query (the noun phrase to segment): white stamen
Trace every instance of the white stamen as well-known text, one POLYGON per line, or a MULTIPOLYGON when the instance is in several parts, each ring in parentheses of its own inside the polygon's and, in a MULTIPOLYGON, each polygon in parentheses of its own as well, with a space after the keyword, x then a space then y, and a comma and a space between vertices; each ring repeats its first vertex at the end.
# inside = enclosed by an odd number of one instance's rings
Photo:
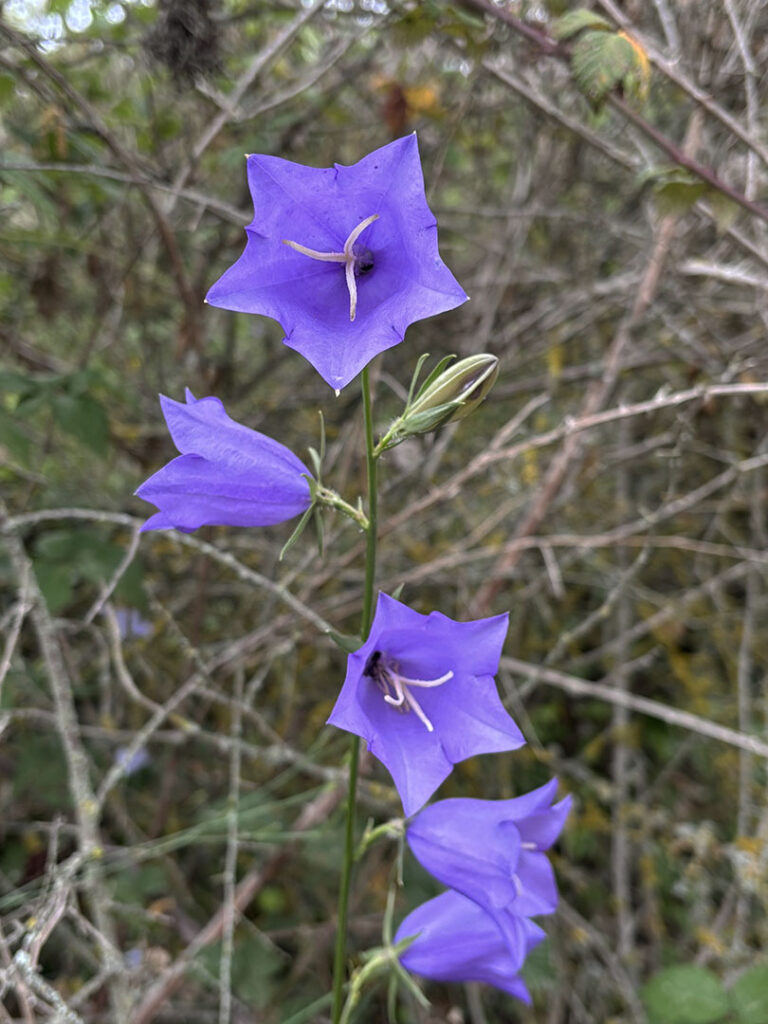
POLYGON ((390 677, 388 673, 388 680, 395 690, 396 696, 388 694, 384 694, 384 701, 398 708, 403 705, 406 699, 406 694, 399 677, 390 677))
POLYGON ((414 712, 419 719, 425 726, 430 733, 434 731, 434 727, 413 695, 405 688, 404 694, 407 704, 414 712))
POLYGON ((357 302, 357 292, 355 270, 356 256, 354 252, 354 245, 362 232, 380 216, 375 213, 359 223, 347 237, 342 252, 324 252, 312 249, 293 241, 284 239, 282 242, 296 251, 313 259, 325 262, 344 263, 346 282, 350 298, 350 322, 355 321, 357 302))
POLYGON ((454 674, 451 669, 438 678, 430 680, 416 679, 402 675, 399 671, 396 663, 390 661, 379 652, 375 652, 375 657, 370 663, 371 667, 365 673, 375 681, 383 692, 384 701, 394 707, 400 708, 405 711, 412 710, 429 732, 434 732, 434 726, 415 697, 410 691, 409 687, 432 688, 443 684, 452 678, 454 674))
POLYGON ((518 875, 516 873, 511 877, 515 885, 518 896, 521 896, 523 892, 523 888, 522 883, 518 875))
POLYGON ((398 674, 400 680, 407 685, 427 688, 441 685, 451 679, 454 674, 451 669, 442 676, 433 680, 423 680, 415 679, 398 674))
POLYGON ((532 851, 536 851, 538 848, 536 844, 532 842, 527 842, 523 841, 525 842, 521 842, 521 849, 526 850, 532 851))

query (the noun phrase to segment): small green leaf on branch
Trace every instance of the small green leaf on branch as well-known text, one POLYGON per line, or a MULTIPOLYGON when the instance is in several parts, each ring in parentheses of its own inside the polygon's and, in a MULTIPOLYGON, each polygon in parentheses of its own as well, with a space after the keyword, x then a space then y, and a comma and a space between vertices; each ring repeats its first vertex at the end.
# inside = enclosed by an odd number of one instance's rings
POLYGON ((559 41, 565 41, 587 29, 611 32, 612 28, 611 24, 604 18, 595 12, 583 8, 579 8, 564 15, 553 22, 551 30, 553 37, 559 41))

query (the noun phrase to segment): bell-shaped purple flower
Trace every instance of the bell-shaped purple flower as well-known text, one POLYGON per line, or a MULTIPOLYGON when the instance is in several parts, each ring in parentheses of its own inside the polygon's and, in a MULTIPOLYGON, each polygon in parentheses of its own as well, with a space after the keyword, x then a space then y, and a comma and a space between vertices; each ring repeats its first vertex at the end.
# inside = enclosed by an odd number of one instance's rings
POLYGON ((400 956, 401 964, 414 973, 436 981, 459 982, 486 982, 528 1003, 532 1002, 527 987, 518 974, 528 952, 546 937, 542 929, 525 917, 516 918, 515 944, 513 952, 493 919, 482 907, 452 889, 418 907, 405 918, 397 930, 395 943, 414 935, 418 936, 400 956))
POLYGON ((410 323, 459 306, 468 297, 438 255, 436 220, 427 205, 416 137, 412 134, 374 151, 354 165, 316 169, 264 154, 247 156, 248 181, 254 204, 254 220, 246 227, 247 241, 243 254, 208 291, 207 303, 231 310, 265 315, 278 321, 285 331, 285 344, 303 354, 333 389, 343 389, 376 354, 401 342, 410 323))
POLYGON ((407 839, 411 849, 423 867, 444 884, 457 890, 481 906, 491 915, 506 938, 512 952, 517 946, 520 917, 550 913, 556 909, 558 896, 553 870, 546 853, 561 832, 571 804, 570 796, 552 806, 558 780, 554 779, 542 787, 517 798, 497 801, 465 798, 445 799, 422 810, 407 827, 407 839))
POLYGON ((328 723, 365 738, 371 752, 386 766, 393 778, 408 817, 420 808, 449 774, 454 764, 476 754, 515 750, 525 743, 524 737, 502 705, 494 681, 508 625, 507 614, 468 622, 457 622, 436 611, 424 616, 385 594, 380 593, 369 639, 349 657, 346 678, 328 723))
POLYGON ((185 404, 160 396, 163 413, 174 443, 181 454, 143 483, 136 492, 139 497, 152 503, 160 510, 143 525, 142 531, 175 528, 185 533, 205 525, 263 526, 282 522, 303 512, 311 505, 309 471, 291 451, 278 442, 231 419, 215 396, 197 400, 187 388, 185 404))

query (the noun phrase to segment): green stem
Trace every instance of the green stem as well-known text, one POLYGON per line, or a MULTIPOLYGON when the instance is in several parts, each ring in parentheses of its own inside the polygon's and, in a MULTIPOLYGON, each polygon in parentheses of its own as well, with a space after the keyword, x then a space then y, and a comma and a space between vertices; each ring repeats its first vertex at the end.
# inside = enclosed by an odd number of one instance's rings
MULTIPOLYGON (((339 1024, 342 1018, 346 960, 346 946, 349 898, 354 852, 354 830, 360 738, 354 735, 350 746, 349 785, 347 802, 344 853, 338 905, 337 926, 334 961, 332 1019, 333 1024, 339 1024)), ((374 448, 372 405, 368 368, 366 366, 361 376, 365 429, 366 459, 368 490, 368 516, 364 589, 360 633, 362 641, 367 640, 373 617, 374 589, 377 543, 377 465, 374 448)))

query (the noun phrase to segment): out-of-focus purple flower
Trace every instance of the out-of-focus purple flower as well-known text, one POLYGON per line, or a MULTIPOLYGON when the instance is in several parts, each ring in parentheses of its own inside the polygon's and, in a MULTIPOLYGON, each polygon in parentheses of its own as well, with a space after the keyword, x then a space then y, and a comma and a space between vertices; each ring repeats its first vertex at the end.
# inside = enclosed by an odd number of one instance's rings
POLYGON ((561 832, 571 804, 570 796, 552 806, 558 780, 554 779, 542 787, 520 797, 498 801, 462 798, 439 801, 420 812, 408 826, 407 839, 413 853, 424 867, 441 882, 457 890, 483 907, 494 919, 506 938, 512 952, 517 944, 520 917, 550 913, 556 909, 558 896, 553 870, 546 853, 561 832))
POLYGON ((143 618, 138 610, 131 608, 115 607, 114 612, 121 638, 126 639, 133 637, 141 637, 146 636, 152 633, 153 629, 152 623, 143 618))
POLYGON ((332 388, 341 389, 377 354, 401 342, 410 323, 459 306, 468 297, 438 255, 436 220, 427 205, 416 137, 412 134, 372 152, 354 165, 316 169, 264 154, 247 156, 248 181, 254 204, 254 220, 246 227, 247 241, 243 254, 208 291, 207 303, 231 310, 265 315, 278 321, 286 332, 285 344, 303 354, 332 388))
POLYGON ((345 681, 328 723, 365 738, 372 753, 388 768, 399 793, 407 817, 422 807, 456 763, 476 754, 514 750, 525 743, 524 737, 501 703, 494 680, 508 626, 507 614, 468 622, 457 622, 436 611, 424 616, 385 594, 380 593, 369 639, 349 657, 345 681))
POLYGON ((129 748, 120 746, 116 751, 113 762, 123 768, 125 775, 129 776, 137 772, 151 763, 151 759, 145 747, 141 747, 131 755, 129 753, 129 748))
POLYGON ((311 505, 309 471, 291 451, 278 442, 231 419, 215 396, 197 400, 187 388, 185 404, 160 396, 163 413, 174 443, 181 454, 143 483, 135 493, 161 510, 143 524, 142 531, 173 528, 189 533, 204 525, 260 526, 275 524, 299 515, 311 505))
POLYGON ((546 937, 542 929, 525 917, 516 918, 515 945, 512 951, 493 919, 481 906, 452 889, 418 907, 403 920, 396 933, 395 943, 414 935, 418 936, 400 956, 401 964, 414 973, 436 981, 461 982, 486 982, 528 1003, 532 1002, 528 990, 518 973, 527 954, 546 937))

